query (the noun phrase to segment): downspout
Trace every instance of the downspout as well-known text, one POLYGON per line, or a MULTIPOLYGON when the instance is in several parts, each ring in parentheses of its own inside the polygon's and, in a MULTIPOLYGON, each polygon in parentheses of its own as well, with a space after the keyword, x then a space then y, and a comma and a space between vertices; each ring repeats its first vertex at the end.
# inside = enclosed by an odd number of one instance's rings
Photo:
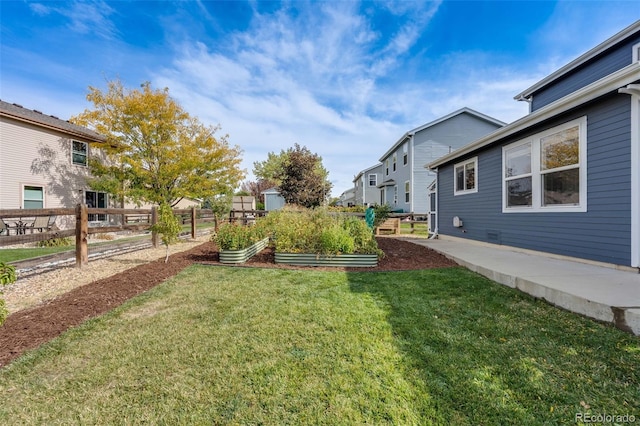
POLYGON ((410 212, 415 214, 414 196, 415 188, 414 175, 414 135, 412 132, 410 135, 410 139, 409 143, 410 147, 409 153, 410 157, 410 163, 409 161, 410 171, 409 180, 410 186, 409 191, 410 189, 410 212))
POLYGON ((637 268, 640 273, 640 84, 630 84, 626 86, 618 89, 618 93, 631 95, 631 126, 630 130, 631 136, 631 222, 631 266, 637 268))
MULTIPOLYGON (((439 168, 434 171, 436 172, 435 185, 435 191, 434 195, 435 199, 435 214, 433 215, 435 219, 435 224, 434 231, 432 235, 430 235, 428 239, 437 239, 439 231, 438 226, 438 219, 439 215, 438 210, 438 198, 439 184, 438 180, 439 176, 439 168)), ((431 220, 431 217, 429 217, 429 220, 431 220)))

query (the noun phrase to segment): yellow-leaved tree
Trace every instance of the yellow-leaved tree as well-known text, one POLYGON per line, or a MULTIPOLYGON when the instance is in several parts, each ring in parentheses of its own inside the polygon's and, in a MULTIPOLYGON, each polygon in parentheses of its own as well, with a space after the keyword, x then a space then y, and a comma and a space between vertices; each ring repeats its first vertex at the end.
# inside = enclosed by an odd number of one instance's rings
POLYGON ((238 146, 230 146, 227 136, 214 137, 219 127, 206 126, 183 110, 179 104, 169 96, 168 89, 154 90, 148 82, 141 85, 140 89, 126 89, 119 80, 109 81, 106 93, 95 87, 89 87, 88 99, 95 106, 70 119, 74 123, 91 128, 106 136, 106 144, 94 145, 101 149, 105 158, 91 157, 90 166, 93 177, 90 182, 93 189, 110 193, 119 200, 128 200, 136 203, 167 204, 173 206, 183 198, 206 199, 221 194, 230 194, 244 177, 244 171, 240 169, 241 151, 238 146))

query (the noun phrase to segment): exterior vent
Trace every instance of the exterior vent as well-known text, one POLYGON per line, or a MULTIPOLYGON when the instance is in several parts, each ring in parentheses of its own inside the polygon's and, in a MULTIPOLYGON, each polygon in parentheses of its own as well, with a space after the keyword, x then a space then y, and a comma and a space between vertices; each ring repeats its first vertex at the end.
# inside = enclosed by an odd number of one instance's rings
POLYGON ((501 244, 501 233, 500 231, 492 230, 488 230, 486 234, 487 241, 493 243, 497 244, 501 244))

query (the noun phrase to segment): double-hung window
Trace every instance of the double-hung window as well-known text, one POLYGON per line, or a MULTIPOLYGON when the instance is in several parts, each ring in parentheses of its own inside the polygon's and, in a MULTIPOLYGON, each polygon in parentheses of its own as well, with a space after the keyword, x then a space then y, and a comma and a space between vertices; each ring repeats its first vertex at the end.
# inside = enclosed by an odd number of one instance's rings
POLYGON ((368 177, 369 182, 369 186, 373 186, 373 187, 377 186, 377 174, 369 174, 368 177))
POLYGON ((88 166, 88 144, 84 142, 72 141, 72 164, 77 165, 88 166))
POLYGON ((405 203, 409 203, 410 201, 410 183, 409 181, 405 181, 405 203))
POLYGON ((477 192, 477 165, 478 161, 477 156, 473 158, 454 165, 454 195, 459 195, 477 192))
POLYGON ((408 144, 406 141, 403 145, 403 165, 407 165, 408 163, 408 144))
POLYGON ((388 175, 389 175, 389 160, 388 158, 385 162, 385 174, 388 175))
POLYGON ((40 209, 44 208, 44 188, 40 186, 26 186, 26 184, 23 188, 23 208, 28 209, 40 209))
POLYGON ((503 212, 528 212, 559 211, 586 212, 586 116, 537 134, 530 138, 503 147, 503 212))
POLYGON ((392 159, 393 157, 393 171, 395 172, 397 168, 397 154, 394 153, 392 159))

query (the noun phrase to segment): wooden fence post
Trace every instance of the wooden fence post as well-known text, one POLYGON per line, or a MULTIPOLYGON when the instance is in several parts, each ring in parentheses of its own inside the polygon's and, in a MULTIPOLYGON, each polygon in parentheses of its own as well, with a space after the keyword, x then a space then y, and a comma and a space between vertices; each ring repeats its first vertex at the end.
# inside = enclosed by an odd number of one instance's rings
MULTIPOLYGON (((153 226, 157 224, 158 220, 158 215, 157 206, 153 206, 151 210, 151 226, 153 226)), ((158 248, 159 242, 158 234, 155 230, 153 231, 152 232, 152 244, 154 248, 158 248)))
POLYGON ((191 238, 194 239, 196 238, 196 207, 192 207, 191 216, 191 238))
POLYGON ((76 243, 75 247, 76 255, 76 267, 81 268, 88 264, 88 246, 87 242, 88 232, 88 209, 86 204, 78 204, 76 207, 76 243))

